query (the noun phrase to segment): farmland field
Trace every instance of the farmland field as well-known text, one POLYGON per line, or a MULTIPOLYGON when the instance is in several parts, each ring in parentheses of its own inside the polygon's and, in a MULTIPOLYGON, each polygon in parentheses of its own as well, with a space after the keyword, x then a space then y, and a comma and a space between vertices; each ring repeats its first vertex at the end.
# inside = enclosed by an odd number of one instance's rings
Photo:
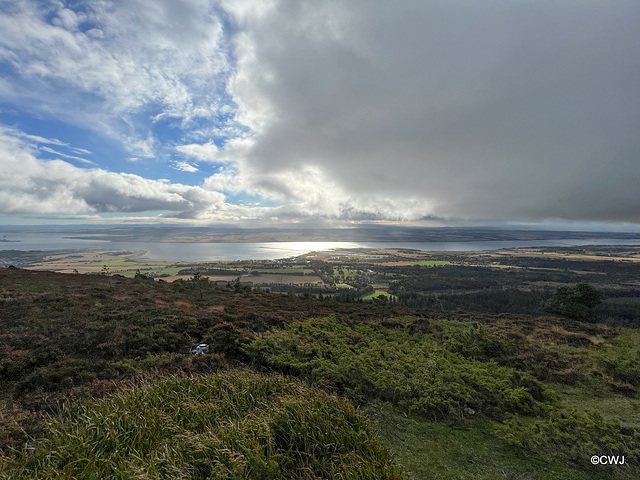
POLYGON ((256 271, 263 273, 270 273, 286 275, 305 275, 314 273, 314 269, 304 268, 257 268, 256 271))
POLYGON ((322 280, 319 276, 313 275, 290 275, 271 273, 255 275, 247 275, 242 277, 240 281, 247 282, 251 282, 254 284, 282 284, 286 285, 291 284, 299 285, 310 284, 323 284, 322 280))
POLYGON ((434 266, 451 265, 451 262, 447 261, 415 261, 411 262, 407 262, 414 265, 425 266, 430 266, 428 267, 434 266))

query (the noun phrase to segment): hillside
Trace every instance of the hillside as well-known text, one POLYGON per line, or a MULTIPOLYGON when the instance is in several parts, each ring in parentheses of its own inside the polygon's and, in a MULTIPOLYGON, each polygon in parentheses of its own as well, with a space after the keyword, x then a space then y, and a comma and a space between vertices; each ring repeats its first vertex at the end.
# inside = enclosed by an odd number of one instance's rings
MULTIPOLYGON (((222 402, 246 402, 243 392, 271 383, 288 391, 286 397, 264 393, 264 416, 252 417, 258 425, 275 426, 269 412, 284 412, 287 419, 297 418, 314 431, 323 432, 332 415, 355 415, 339 429, 340 438, 306 436, 291 444, 286 454, 272 449, 275 436, 247 434, 242 422, 226 427, 226 435, 214 435, 222 444, 202 443, 202 457, 187 460, 170 438, 193 438, 195 442, 205 426, 180 419, 179 410, 211 408, 211 398, 169 393, 162 411, 140 410, 139 416, 159 415, 182 433, 154 441, 166 445, 165 468, 182 469, 186 478, 235 478, 197 472, 191 461, 218 459, 225 448, 245 456, 229 471, 247 475, 247 451, 272 452, 257 462, 272 468, 272 478, 306 478, 305 465, 286 470, 284 457, 307 458, 319 478, 333 478, 335 464, 348 465, 334 456, 314 456, 320 446, 353 440, 346 457, 361 455, 376 473, 364 478, 521 478, 639 478, 640 443, 640 331, 611 325, 584 323, 559 317, 413 310, 395 304, 338 302, 336 298, 307 298, 259 292, 238 283, 223 288, 200 278, 171 283, 155 282, 140 275, 132 279, 116 276, 69 275, 0 268, 0 439, 6 467, 38 479, 86 455, 85 446, 105 436, 87 428, 89 418, 108 418, 121 402, 213 382, 239 382, 246 386, 222 402), (48 462, 72 432, 84 432, 57 467, 48 462), (591 465, 591 455, 624 456, 625 465, 591 465), (210 343, 212 353, 196 357, 188 352, 199 342, 210 343), (385 448, 403 473, 395 472, 385 460, 385 448), (295 411, 282 406, 297 404, 295 411)), ((121 450, 145 461, 129 463, 119 457, 95 457, 109 469, 122 464, 157 479, 163 474, 149 463, 157 449, 128 450, 131 438, 116 434, 121 450)), ((89 466, 75 478, 91 478, 89 466)), ((137 442, 151 441, 141 429, 137 442)), ((290 432, 302 432, 300 424, 290 424, 290 432)))

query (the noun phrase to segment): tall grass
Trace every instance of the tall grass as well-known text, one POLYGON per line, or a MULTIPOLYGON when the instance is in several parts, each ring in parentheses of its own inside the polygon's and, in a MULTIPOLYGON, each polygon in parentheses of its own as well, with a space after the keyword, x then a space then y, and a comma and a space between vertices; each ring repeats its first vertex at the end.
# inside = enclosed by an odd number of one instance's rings
POLYGON ((130 387, 114 395, 52 419, 43 438, 34 443, 34 449, 0 459, 0 479, 47 479, 51 478, 94 479, 292 479, 344 478, 355 479, 400 479, 400 474, 392 464, 386 451, 378 444, 367 423, 347 400, 280 376, 266 376, 244 371, 233 371, 199 378, 171 377, 130 387))

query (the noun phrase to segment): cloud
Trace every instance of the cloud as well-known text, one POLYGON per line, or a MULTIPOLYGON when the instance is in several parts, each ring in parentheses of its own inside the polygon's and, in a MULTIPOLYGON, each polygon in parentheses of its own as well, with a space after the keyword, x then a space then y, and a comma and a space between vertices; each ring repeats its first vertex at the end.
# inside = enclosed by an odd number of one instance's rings
POLYGON ((153 136, 148 135, 146 139, 134 136, 126 136, 121 139, 126 149, 134 156, 140 158, 153 158, 155 155, 155 146, 157 142, 153 136))
POLYGON ((64 158, 76 160, 88 165, 96 165, 95 163, 84 158, 64 153, 45 145, 54 145, 60 147, 66 148, 75 153, 84 154, 91 154, 91 152, 84 149, 71 147, 68 143, 63 142, 57 139, 44 138, 44 137, 28 134, 14 127, 0 124, 0 136, 12 137, 17 140, 25 148, 34 150, 40 143, 39 150, 64 158))
POLYGON ((45 146, 41 146, 40 150, 53 154, 60 157, 76 160, 89 165, 96 165, 95 162, 79 157, 62 153, 55 150, 51 148, 45 146))
POLYGON ((205 144, 189 144, 176 146, 175 150, 187 157, 195 158, 199 160, 213 162, 220 162, 221 160, 218 147, 212 142, 209 142, 205 144))
POLYGON ((640 150, 640 97, 637 93, 640 45, 636 22, 640 9, 636 2, 597 3, 568 1, 523 3, 503 0, 465 4, 445 1, 366 2, 282 1, 251 9, 257 2, 243 2, 234 12, 239 29, 233 40, 238 65, 228 88, 238 106, 238 119, 254 131, 254 142, 235 164, 235 174, 221 173, 208 180, 212 186, 237 185, 281 199, 292 211, 303 210, 310 215, 418 218, 428 215, 465 218, 540 220, 548 218, 640 222, 638 154, 640 150), (321 172, 323 179, 315 181, 313 171, 321 172))
POLYGON ((14 127, 9 126, 0 124, 0 134, 9 135, 30 143, 39 144, 45 144, 68 147, 70 145, 57 139, 44 138, 40 136, 32 135, 25 133, 14 127))
POLYGON ((174 163, 174 168, 180 171, 193 173, 198 171, 199 170, 196 166, 189 163, 183 161, 179 161, 174 163))
POLYGON ((140 0, 128 2, 85 2, 70 9, 57 2, 34 2, 26 0, 16 0, 12 5, 0 8, 0 64, 8 65, 13 73, 6 88, 0 88, 2 100, 73 123, 122 140, 138 156, 154 156, 146 138, 152 129, 148 119, 177 119, 185 126, 197 118, 208 118, 228 113, 224 98, 225 80, 231 69, 225 44, 222 21, 214 3, 202 0, 140 0))
POLYGON ((94 153, 90 151, 82 148, 71 148, 71 151, 75 153, 80 154, 88 155, 94 153))
POLYGON ((105 171, 77 169, 65 162, 38 160, 36 145, 72 157, 88 154, 56 140, 1 130, 21 146, 16 153, 33 172, 14 172, 20 182, 1 194, 6 208, 76 211, 141 211, 157 207, 176 218, 244 219, 263 218, 360 221, 416 221, 429 217, 532 222, 552 220, 640 222, 639 168, 640 97, 637 93, 640 47, 637 31, 638 2, 510 1, 457 3, 445 0, 364 1, 306 0, 148 0, 70 3, 17 0, 0 8, 0 101, 40 117, 55 118, 118 140, 135 160, 153 159, 193 174, 202 162, 217 164, 218 172, 192 187, 105 171), (273 207, 228 206, 220 192, 263 198, 273 207))
POLYGON ((0 133, 0 163, 3 167, 0 171, 0 212, 7 214, 48 214, 54 218, 59 215, 102 213, 122 213, 168 211, 175 217, 197 220, 201 218, 223 218, 227 215, 238 216, 238 209, 231 205, 227 205, 223 194, 198 187, 146 179, 137 175, 110 172, 105 170, 79 168, 61 160, 45 161, 37 158, 31 149, 15 137, 0 133))

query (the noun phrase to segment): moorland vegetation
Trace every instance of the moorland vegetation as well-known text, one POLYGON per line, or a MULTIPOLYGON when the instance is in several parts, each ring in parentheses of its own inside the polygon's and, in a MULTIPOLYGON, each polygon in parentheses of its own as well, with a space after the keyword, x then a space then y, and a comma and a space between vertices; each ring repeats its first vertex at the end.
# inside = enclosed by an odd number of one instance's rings
POLYGON ((611 291, 631 296, 633 274, 624 269, 597 275, 599 282, 585 282, 585 274, 566 271, 457 264, 342 268, 343 274, 360 273, 397 294, 397 299, 362 301, 350 296, 283 295, 265 292, 241 281, 219 285, 196 273, 187 281, 159 282, 139 274, 132 278, 108 275, 76 275, 8 268, 0 269, 0 463, 6 478, 105 478, 167 478, 340 478, 596 478, 639 478, 640 470, 640 329, 631 303, 611 301, 611 291), (495 302, 506 281, 526 305, 534 305, 525 292, 545 291, 531 312, 505 300, 501 313, 482 305, 483 292, 495 302), (446 285, 446 289, 423 291, 425 296, 437 295, 438 304, 413 305, 401 296, 415 286, 446 285), (624 456, 625 465, 591 465, 591 455, 624 456), (210 354, 193 356, 189 351, 201 341, 211 345, 210 354), (448 297, 462 299, 455 307, 446 308, 448 297), (394 270, 404 268, 403 277, 390 278, 394 270))

